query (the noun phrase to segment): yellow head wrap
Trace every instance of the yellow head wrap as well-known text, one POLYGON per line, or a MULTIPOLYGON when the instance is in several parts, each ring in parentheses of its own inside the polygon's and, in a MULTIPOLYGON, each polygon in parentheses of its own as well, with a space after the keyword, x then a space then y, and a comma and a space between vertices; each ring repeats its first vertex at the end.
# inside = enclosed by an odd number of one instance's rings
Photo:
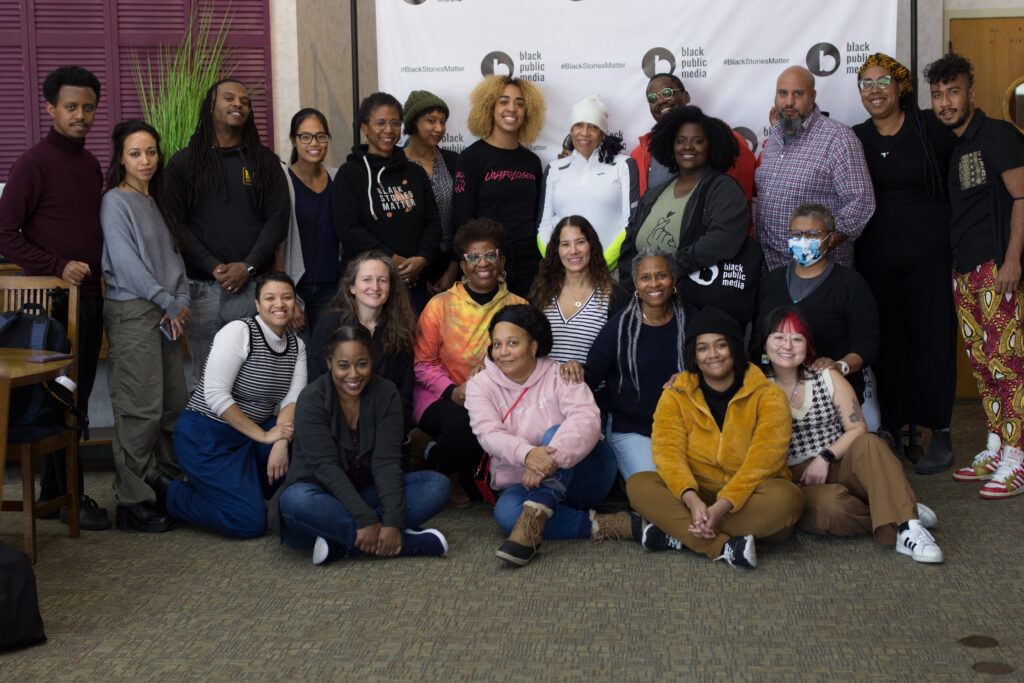
POLYGON ((907 68, 891 57, 883 53, 875 53, 868 57, 858 70, 858 80, 862 78, 864 71, 871 66, 879 66, 889 71, 893 78, 904 86, 904 93, 908 93, 913 92, 913 81, 910 72, 907 68))

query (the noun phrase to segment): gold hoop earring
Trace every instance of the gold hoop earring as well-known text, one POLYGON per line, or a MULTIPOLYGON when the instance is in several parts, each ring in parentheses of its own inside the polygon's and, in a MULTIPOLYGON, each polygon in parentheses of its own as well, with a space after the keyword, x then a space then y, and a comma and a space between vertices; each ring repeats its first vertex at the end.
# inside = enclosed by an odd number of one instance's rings
POLYGON ((460 281, 464 286, 468 286, 469 280, 467 275, 465 274, 464 273, 460 281))
POLYGON ((639 300, 639 297, 638 290, 635 289, 634 292, 634 298, 638 300, 639 300))
POLYGON ((507 274, 505 270, 502 270, 499 274, 498 278, 499 282, 503 283, 505 282, 507 278, 507 274))

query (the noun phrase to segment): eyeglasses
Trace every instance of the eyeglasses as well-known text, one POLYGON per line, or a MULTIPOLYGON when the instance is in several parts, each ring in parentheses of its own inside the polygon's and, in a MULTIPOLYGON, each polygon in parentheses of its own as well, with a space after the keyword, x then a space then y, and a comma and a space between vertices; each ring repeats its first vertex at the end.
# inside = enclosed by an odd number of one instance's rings
POLYGON ((330 139, 330 135, 325 132, 314 134, 306 132, 296 134, 296 138, 303 144, 309 145, 314 139, 321 144, 326 144, 330 139))
POLYGON ((870 90, 876 85, 879 90, 885 90, 890 87, 892 80, 892 76, 882 76, 875 80, 867 78, 865 79, 861 79, 858 84, 861 91, 866 92, 870 90))
POLYGON ((389 128, 398 130, 401 126, 401 120, 396 119, 394 120, 375 120, 370 123, 375 130, 380 131, 386 128, 389 128))
POLYGON ((773 343, 779 345, 784 345, 787 341, 791 342, 794 346, 802 344, 806 344, 806 338, 801 334, 796 333, 788 334, 777 332, 769 335, 768 340, 773 343))
POLYGON ((476 253, 464 253, 463 257, 466 263, 470 265, 474 265, 478 263, 481 258, 490 263, 495 263, 498 259, 500 255, 500 249, 491 249, 482 254, 476 253))
POLYGON ((645 96, 650 103, 654 103, 661 99, 670 99, 677 93, 682 92, 682 89, 665 88, 660 91, 654 93, 650 93, 645 96))
POLYGON ((820 230, 816 230, 804 232, 790 230, 789 236, 797 239, 806 237, 812 239, 822 239, 830 233, 828 231, 820 230))

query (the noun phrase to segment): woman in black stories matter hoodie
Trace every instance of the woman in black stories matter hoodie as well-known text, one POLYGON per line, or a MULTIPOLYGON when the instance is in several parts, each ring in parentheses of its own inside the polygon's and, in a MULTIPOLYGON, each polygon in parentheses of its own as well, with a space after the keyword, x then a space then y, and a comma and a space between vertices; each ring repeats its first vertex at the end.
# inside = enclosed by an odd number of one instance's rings
POLYGON ((415 312, 420 313, 428 298, 425 283, 420 277, 425 267, 440 256, 440 220, 429 177, 421 167, 408 161, 402 149, 396 146, 400 136, 402 109, 397 99, 387 93, 374 93, 363 100, 358 111, 360 128, 368 143, 355 146, 337 175, 332 187, 335 230, 343 246, 343 254, 345 262, 370 249, 379 249, 391 256, 402 280, 408 288, 415 312))

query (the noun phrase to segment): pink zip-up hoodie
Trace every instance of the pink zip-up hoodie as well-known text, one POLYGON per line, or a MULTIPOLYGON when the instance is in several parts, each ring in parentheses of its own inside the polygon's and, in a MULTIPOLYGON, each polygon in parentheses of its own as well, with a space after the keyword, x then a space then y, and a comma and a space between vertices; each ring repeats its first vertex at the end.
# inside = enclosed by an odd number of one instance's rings
POLYGON ((537 366, 525 383, 519 384, 507 378, 490 358, 486 358, 484 370, 469 380, 466 392, 466 404, 472 429, 482 447, 491 455, 491 486, 498 491, 520 482, 526 470, 525 459, 528 452, 540 444, 544 433, 553 425, 561 425, 548 446, 558 449, 552 455, 562 469, 573 467, 593 450, 600 436, 600 413, 592 393, 585 383, 570 384, 559 376, 559 363, 547 357, 537 358, 537 366), (522 393, 522 398, 504 421, 502 419, 522 393))

